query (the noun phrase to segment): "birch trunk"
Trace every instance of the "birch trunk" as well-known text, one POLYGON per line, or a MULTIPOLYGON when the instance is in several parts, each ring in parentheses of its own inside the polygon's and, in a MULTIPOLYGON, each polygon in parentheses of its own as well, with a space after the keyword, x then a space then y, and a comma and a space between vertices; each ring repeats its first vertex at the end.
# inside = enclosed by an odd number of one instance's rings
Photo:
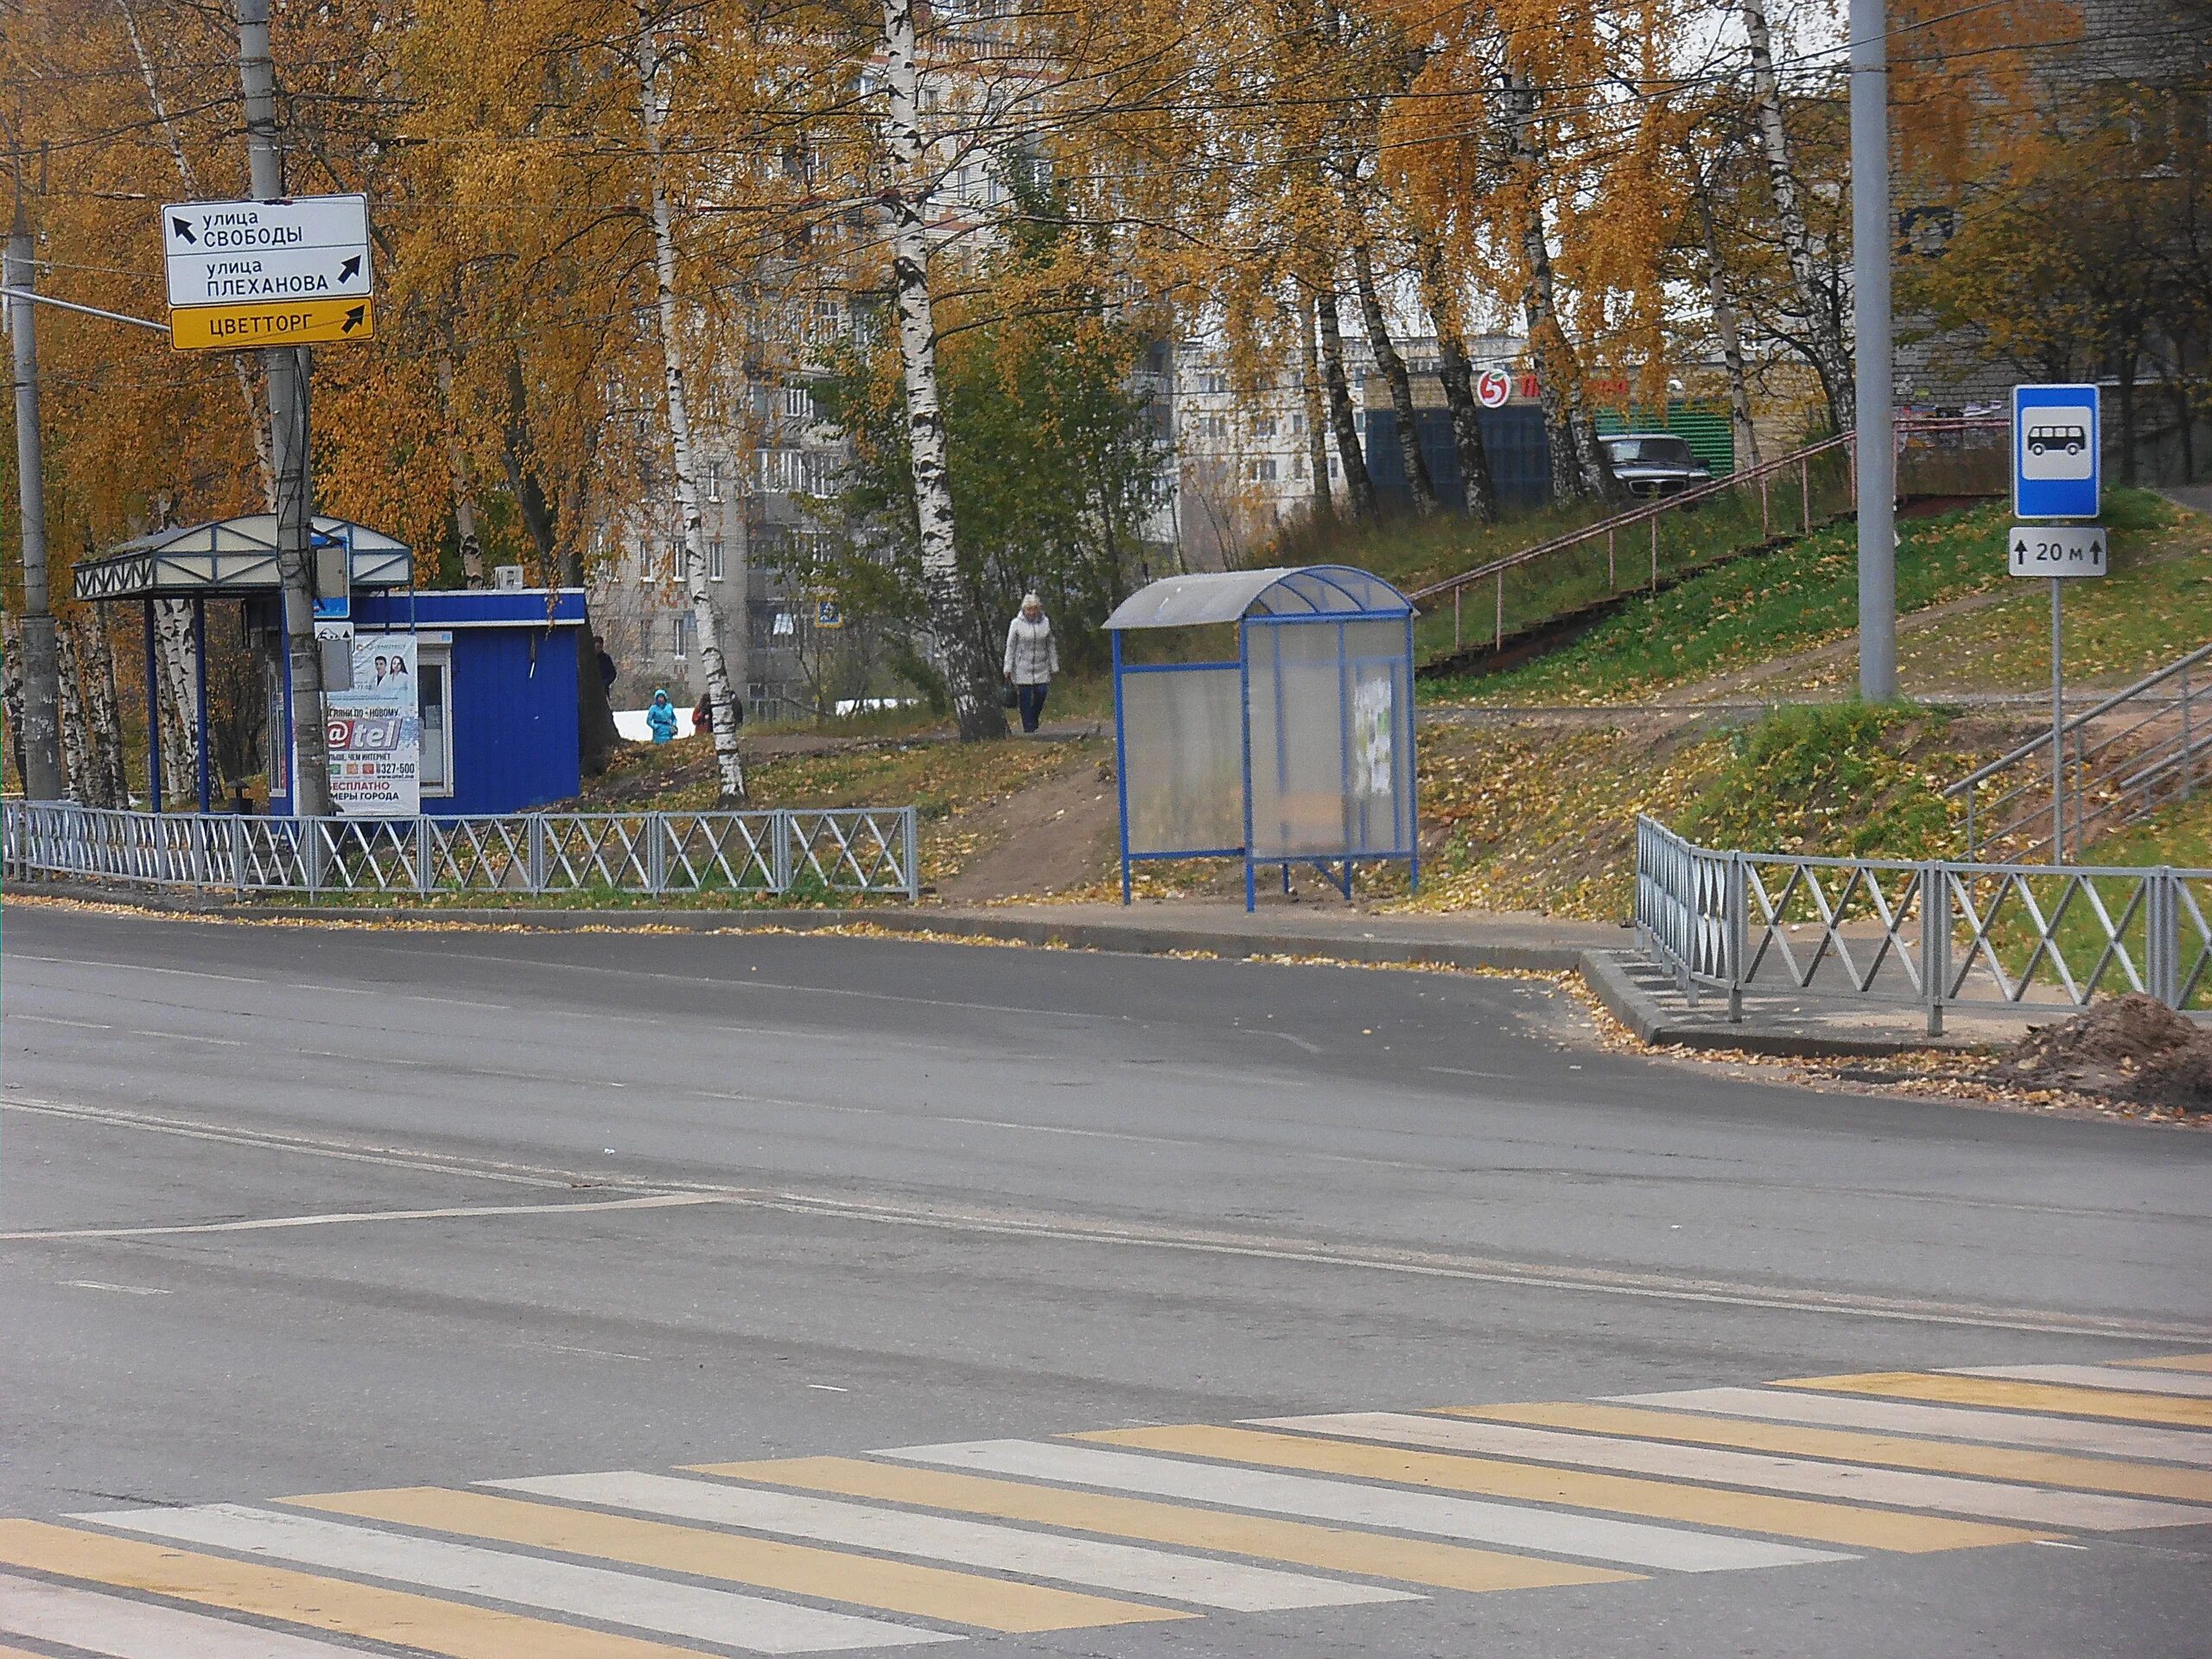
POLYGON ((1709 200, 1700 188, 1693 197, 1700 223, 1701 240, 1698 248, 1728 385, 1738 470, 1760 465, 1760 454, 1754 424, 1737 310, 1727 286, 1709 200))
POLYGON ((178 598, 156 601, 156 667, 162 687, 161 722, 164 782, 168 794, 176 795, 196 792, 197 757, 195 711, 196 702, 190 602, 178 598))
POLYGON ((1522 200, 1521 240, 1527 281, 1525 302, 1530 346, 1536 359, 1540 400, 1548 431, 1554 499, 1562 503, 1581 496, 1605 501, 1617 498, 1621 492, 1597 442, 1594 427, 1582 405, 1581 366, 1560 318, 1543 205, 1544 146, 1536 130, 1537 92, 1533 82, 1510 71, 1502 78, 1510 121, 1509 143, 1522 200))
POLYGON ((0 717, 5 717, 9 760, 19 790, 26 773, 22 734, 23 678, 19 644, 20 632, 15 615, 0 613, 0 717))
POLYGON ((677 263, 662 137, 667 106, 660 84, 665 62, 654 29, 641 10, 640 79, 641 105, 654 243, 657 314, 664 364, 664 390, 680 519, 683 582, 695 623, 698 651, 705 670, 721 797, 727 803, 747 799, 735 703, 721 640, 720 620, 711 600, 677 309, 677 263))
POLYGON ((1332 289, 1324 287, 1316 296, 1316 309, 1332 429, 1345 481, 1345 493, 1352 518, 1365 521, 1376 517, 1377 505, 1372 482, 1365 465, 1344 364, 1338 298, 1332 289))
POLYGON ((1301 391, 1311 486, 1312 511, 1317 518, 1333 516, 1334 502, 1327 467, 1326 415, 1316 334, 1319 324, 1312 298, 1300 295, 1299 331, 1301 363, 1301 391))
POLYGON ((1415 235, 1420 282, 1439 341, 1440 380, 1451 420, 1468 513, 1482 524, 1493 524, 1497 518, 1497 499, 1480 423, 1479 405, 1474 392, 1471 363, 1465 342, 1459 307, 1452 295, 1441 251, 1433 237, 1417 226, 1415 235))
POLYGON ((87 671, 87 737, 106 799, 116 805, 127 805, 131 796, 123 733, 113 644, 102 612, 95 607, 81 620, 86 638, 81 650, 87 671))
POLYGON ((461 441, 453 392, 453 364, 449 355, 441 353, 436 366, 446 421, 445 448, 450 480, 459 552, 466 587, 478 590, 486 586, 481 545, 476 524, 475 499, 466 454, 461 441))
POLYGON ((1355 241, 1351 250, 1356 286, 1366 334, 1386 385, 1395 417, 1396 442, 1406 478, 1410 505, 1418 516, 1433 515, 1438 506, 1435 488, 1420 446, 1416 410, 1406 364, 1391 340, 1375 280, 1370 245, 1364 240, 1355 241))
POLYGON ((925 148, 919 127, 914 0, 883 0, 888 114, 884 137, 897 180, 884 199, 892 219, 892 268, 923 577, 932 632, 944 658, 948 690, 963 741, 1003 737, 1007 727, 997 698, 997 674, 957 560, 955 511, 949 482, 946 426, 938 391, 925 208, 929 192, 925 148))
POLYGON ((98 806, 110 804, 98 795, 86 739, 85 702, 81 692, 81 665, 73 621, 66 618, 57 622, 56 639, 60 741, 67 798, 80 805, 98 806))
POLYGON ((1808 352, 1827 400, 1834 431, 1851 431, 1855 423, 1855 389, 1851 353, 1845 340, 1840 296, 1824 296, 1821 291, 1815 253, 1791 158, 1772 54, 1766 0, 1740 0, 1752 72, 1754 107, 1773 200, 1777 225, 1804 321, 1808 352))

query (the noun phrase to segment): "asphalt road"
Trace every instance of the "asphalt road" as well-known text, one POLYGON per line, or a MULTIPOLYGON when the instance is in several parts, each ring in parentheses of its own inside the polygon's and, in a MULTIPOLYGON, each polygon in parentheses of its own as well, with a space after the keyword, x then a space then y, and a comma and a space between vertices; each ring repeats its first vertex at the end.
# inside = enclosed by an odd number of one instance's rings
MULTIPOLYGON (((2212 1349, 2212 1139, 2198 1134, 1795 1090, 1602 1052, 1560 994, 1529 980, 1124 957, 848 938, 460 932, 184 924, 10 905, 0 944, 0 1515, 48 1520, 153 1505, 270 1504, 288 1496, 1039 1440, 1096 1431, 1763 1385, 1803 1376, 2126 1362, 2212 1349)), ((2156 1655, 2205 1652, 2212 1528, 2169 1524, 1942 1548, 1820 1544, 1834 1559, 1377 1602, 999 1628, 993 1652, 1092 1655, 2156 1655)), ((1833 1520, 1709 1519, 1717 1478, 1688 1468, 1661 1491, 1580 1486, 1516 1516, 1601 1509, 1699 1540, 1820 1536, 1833 1520)), ((1305 1443, 1192 1454, 1319 1471, 1331 1501, 1380 1490, 1335 1440, 1325 1468, 1305 1443)), ((894 1610, 863 1573, 850 1592, 784 1589, 800 1605, 951 1632, 960 1621, 894 1610)), ((1230 1510, 1324 1518, 1308 1487, 1176 1497, 1210 1525, 1230 1510)), ((25 1556, 0 1521, 0 1569, 127 1582, 25 1556)), ((1528 1543, 1541 1563, 1628 1560, 1635 1549, 1528 1543)), ((1518 1501, 1471 1459, 1428 1480, 1518 1501)), ((39 1653, 74 1651, 10 1619, 0 1585, 0 1627, 39 1653)), ((1014 1455, 1001 1445, 923 1457, 974 1469, 1014 1455)), ((2212 1406, 2183 1392, 2164 1417, 2187 1427, 2212 1406)), ((442 1523, 385 1515, 416 1548, 442 1523)), ((1393 1548, 1420 1527, 1387 1516, 1371 1527, 1393 1548)), ((472 1605, 535 1605, 474 1582, 472 1605)), ((2055 1409, 2094 1438, 2095 1406, 2055 1409)), ((1179 1448, 1138 1446, 1149 1471, 1179 1448)))

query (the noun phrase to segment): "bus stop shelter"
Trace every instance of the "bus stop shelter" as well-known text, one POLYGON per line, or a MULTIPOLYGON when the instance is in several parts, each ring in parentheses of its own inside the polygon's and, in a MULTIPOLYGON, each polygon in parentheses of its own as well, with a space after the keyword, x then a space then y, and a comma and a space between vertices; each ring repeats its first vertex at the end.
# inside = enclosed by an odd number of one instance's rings
MULTIPOLYGON (((150 806, 158 813, 162 803, 157 691, 156 600, 189 600, 192 610, 198 806, 203 814, 211 809, 207 699, 206 614, 209 601, 237 601, 258 608, 272 607, 280 590, 276 515, 262 513, 156 531, 128 541, 100 558, 79 563, 73 572, 73 594, 79 602, 142 604, 144 617, 150 806)), ((408 547, 383 532, 342 519, 318 516, 311 520, 311 547, 326 555, 342 549, 347 557, 352 590, 392 589, 412 584, 412 556, 408 547)), ((270 742, 288 745, 293 724, 289 657, 280 646, 279 728, 270 733, 270 742)))
POLYGON ((1123 903, 1130 903, 1133 865, 1145 861, 1204 857, 1242 860, 1248 910, 1255 905, 1257 869, 1279 865, 1287 888, 1293 864, 1311 863, 1349 898, 1357 863, 1403 861, 1418 882, 1412 686, 1413 605, 1388 581, 1348 566, 1316 566, 1181 575, 1150 583, 1119 606, 1105 623, 1112 639, 1123 903), (1173 660, 1234 626, 1235 659, 1173 660), (1133 662, 1129 636, 1141 631, 1173 631, 1143 652, 1170 660, 1133 662))

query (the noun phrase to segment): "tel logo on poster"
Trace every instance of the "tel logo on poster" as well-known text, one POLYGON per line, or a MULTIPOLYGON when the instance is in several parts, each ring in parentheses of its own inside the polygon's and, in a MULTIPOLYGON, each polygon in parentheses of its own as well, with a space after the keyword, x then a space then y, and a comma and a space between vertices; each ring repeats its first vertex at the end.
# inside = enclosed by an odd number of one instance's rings
POLYGON ((2012 396, 2013 493, 2016 515, 2024 518, 2096 518, 2101 508, 2101 430, 2098 387, 2088 385, 2015 385, 2012 396))

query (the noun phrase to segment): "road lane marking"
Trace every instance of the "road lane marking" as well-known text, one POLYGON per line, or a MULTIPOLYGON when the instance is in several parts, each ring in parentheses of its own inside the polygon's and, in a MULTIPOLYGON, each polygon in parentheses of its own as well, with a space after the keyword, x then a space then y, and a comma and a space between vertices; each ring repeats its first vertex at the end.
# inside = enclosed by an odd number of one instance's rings
POLYGON ((1198 1463, 1083 1446, 1010 1440, 899 1448, 877 1455, 1039 1480, 1059 1481, 1370 1528, 1419 1532, 1466 1541, 1643 1567, 1688 1572, 1735 1570, 1843 1559, 1830 1552, 1605 1518, 1567 1515, 1503 1503, 1363 1485, 1350 1481, 1198 1463))
POLYGON ((459 1659, 699 1659, 696 1651, 391 1589, 203 1554, 25 1520, 0 1520, 0 1560, 23 1568, 136 1591, 459 1659))
POLYGON ((1882 1433, 1707 1416, 1605 1404, 1565 1403, 1444 1408, 1448 1415, 1738 1448, 1745 1450, 1912 1469, 2031 1485, 2078 1489, 2212 1505, 2212 1474, 2069 1453, 1893 1436, 1882 1433))
POLYGON ((1761 1489, 1819 1498, 1975 1516, 2037 1528, 2113 1530, 2212 1523, 2212 1509, 2103 1495, 2044 1491, 2031 1486, 1901 1470, 1866 1468, 1751 1452, 1523 1426, 1387 1413, 1351 1414, 1255 1420, 1259 1426, 1454 1452, 1606 1469, 1665 1478, 1761 1489))
POLYGON ((128 1034, 133 1035, 226 1046, 245 1046, 243 1039, 232 1039, 178 1032, 144 1028, 132 1028, 128 1034))
POLYGON ((1295 1470, 1301 1472, 1394 1483, 1522 1502, 1562 1505, 1866 1549, 1918 1553, 2022 1542, 2034 1535, 2016 1529, 1869 1510, 1829 1502, 1715 1491, 1620 1475, 1588 1473, 1478 1458, 1309 1439, 1233 1427, 1173 1427, 1107 1431, 1071 1437, 1089 1442, 1295 1470))
POLYGON ((2129 1369, 2142 1368, 2212 1374, 2212 1354, 2172 1356, 2116 1362, 2129 1369))
MULTIPOLYGON (((232 1503, 79 1515, 75 1519, 156 1537, 406 1584, 417 1588, 499 1600, 527 1608, 761 1652, 793 1653, 959 1640, 946 1634, 635 1574, 390 1533, 232 1503)), ((512 1654, 531 1653, 527 1644, 517 1644, 512 1654)))
MULTIPOLYGON (((0 1232, 0 1242, 96 1240, 201 1234, 243 1233, 375 1223, 553 1216, 575 1212, 596 1212, 695 1207, 720 1202, 711 1194, 675 1193, 540 1205, 451 1206, 406 1211, 330 1212, 194 1224, 154 1224, 124 1227, 0 1232)), ((99 1288, 128 1288, 101 1285, 99 1288)))
POLYGON ((636 1471, 490 1481, 483 1484, 568 1502, 591 1503, 722 1526, 741 1527, 861 1548, 950 1561, 996 1572, 1023 1574, 1231 1611, 1257 1611, 1414 1599, 1408 1592, 1124 1544, 1034 1533, 1011 1527, 911 1513, 810 1497, 636 1471))
POLYGON ((2054 1383, 2091 1389, 2128 1390, 2199 1398, 2212 1398, 2212 1376, 2146 1373, 2111 1366, 2075 1364, 2034 1364, 2016 1366, 1955 1368, 1944 1374, 2025 1382, 2054 1383))
POLYGON ((326 1512, 674 1573, 1006 1633, 1032 1633, 1183 1618, 1190 1615, 1090 1595, 801 1545, 471 1491, 432 1487, 309 1495, 282 1501, 326 1512))
POLYGON ((1614 1402, 1789 1422, 1866 1429, 2116 1457, 2151 1459, 2212 1468, 2212 1436, 2192 1432, 1857 1396, 1817 1395, 1782 1389, 1726 1387, 1611 1396, 1614 1402))
POLYGON ((1775 1387, 1875 1395, 1976 1407, 2082 1416, 2194 1428, 2212 1428, 2212 1401, 2183 1400, 2156 1395, 1929 1373, 1878 1372, 1836 1376, 1777 1379, 1775 1387))
POLYGON ((105 1031, 114 1029, 109 1023, 77 1020, 10 1010, 0 1023, 11 1023, 20 1021, 40 1023, 74 1028, 105 1031))
POLYGON ((851 1459, 825 1457, 700 1465, 697 1472, 872 1500, 913 1505, 1272 1561, 1466 1592, 1630 1581, 1638 1574, 1460 1546, 1117 1496, 851 1459))
POLYGON ((157 1296, 173 1294, 169 1289, 124 1285, 105 1281, 85 1280, 61 1281, 65 1287, 139 1296, 157 1296))
MULTIPOLYGON (((0 1631, 73 1648, 110 1659, 359 1659, 359 1649, 165 1606, 47 1582, 0 1575, 0 1631)), ((0 1647, 0 1659, 32 1659, 17 1649, 0 1647)))
POLYGON ((261 986, 281 985, 289 988, 300 988, 285 981, 220 973, 208 970, 175 969, 130 961, 80 959, 10 951, 7 956, 11 962, 83 967, 130 973, 144 973, 261 986))

